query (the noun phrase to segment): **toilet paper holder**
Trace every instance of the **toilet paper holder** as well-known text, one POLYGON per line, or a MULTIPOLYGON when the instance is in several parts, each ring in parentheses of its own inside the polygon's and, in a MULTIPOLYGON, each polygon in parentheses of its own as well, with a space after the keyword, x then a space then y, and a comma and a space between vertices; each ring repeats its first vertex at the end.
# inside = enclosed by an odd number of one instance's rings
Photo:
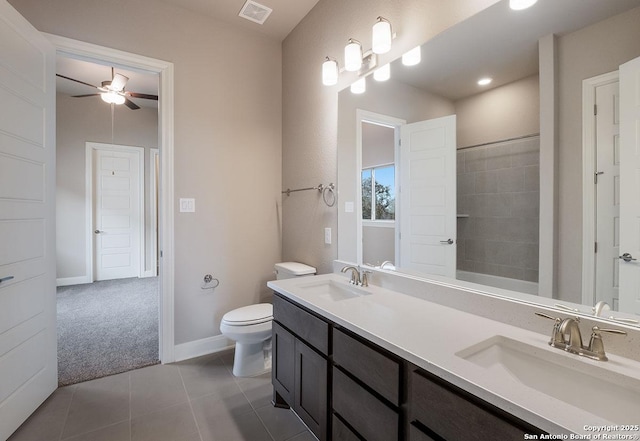
POLYGON ((219 286, 220 283, 218 279, 213 277, 211 274, 206 274, 203 279, 204 282, 200 289, 206 290, 204 289, 213 289, 219 286))

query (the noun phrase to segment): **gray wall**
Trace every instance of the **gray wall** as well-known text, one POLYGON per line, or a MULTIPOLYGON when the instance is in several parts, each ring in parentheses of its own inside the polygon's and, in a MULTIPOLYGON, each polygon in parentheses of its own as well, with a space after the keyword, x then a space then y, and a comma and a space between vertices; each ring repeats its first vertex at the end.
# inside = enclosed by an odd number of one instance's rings
MULTIPOLYGON (((57 279, 87 276, 86 271, 86 233, 91 226, 86 225, 85 166, 86 142, 112 143, 111 108, 98 97, 83 98, 79 99, 57 94, 56 125, 56 229, 57 279)), ((148 164, 151 148, 157 148, 158 134, 158 112, 156 108, 143 107, 134 111, 122 106, 116 106, 114 116, 113 144, 141 147, 145 148, 145 224, 149 228, 150 206, 149 202, 150 180, 148 164)), ((147 240, 145 270, 152 270, 153 264, 151 257, 151 245, 147 240)))
POLYGON ((582 273, 580 268, 582 259, 582 80, 617 70, 619 65, 640 55, 640 8, 636 8, 628 12, 567 35, 558 38, 559 136, 558 177, 559 181, 558 222, 558 236, 559 240, 557 253, 558 297, 563 300, 581 303, 581 289, 582 273))
POLYGON ((11 4, 39 30, 125 51, 172 62, 175 69, 175 291, 175 342, 179 344, 219 335, 219 322, 225 312, 270 296, 265 282, 273 278, 273 265, 281 259, 280 211, 281 195, 282 62, 280 41, 158 0, 58 0, 11 0, 11 4), (177 213, 177 198, 192 197, 196 199, 196 213, 177 213), (202 278, 207 272, 220 279, 220 286, 212 291, 201 291, 202 278))

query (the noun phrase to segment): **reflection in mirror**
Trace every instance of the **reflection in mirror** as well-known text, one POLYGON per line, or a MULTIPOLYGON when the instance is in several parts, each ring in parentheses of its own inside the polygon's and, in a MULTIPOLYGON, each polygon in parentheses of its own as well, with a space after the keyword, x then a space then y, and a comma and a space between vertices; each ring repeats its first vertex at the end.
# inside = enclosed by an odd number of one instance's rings
MULTIPOLYGON (((582 174, 583 143, 582 134, 583 80, 616 70, 620 64, 640 56, 639 40, 640 0, 615 0, 604 2, 597 0, 541 0, 528 11, 510 11, 505 0, 444 32, 421 47, 422 63, 408 68, 398 60, 391 64, 391 79, 381 84, 367 76, 367 93, 355 96, 346 89, 339 93, 338 146, 338 171, 344 207, 361 198, 363 169, 384 163, 363 165, 370 141, 365 142, 362 119, 354 116, 363 111, 410 124, 456 114, 455 215, 442 221, 455 224, 455 275, 458 279, 530 294, 537 294, 542 261, 550 257, 539 254, 540 241, 548 235, 556 235, 554 278, 557 291, 539 293, 572 304, 585 304, 580 311, 589 312, 596 301, 606 299, 617 311, 616 282, 618 263, 582 268, 583 254, 593 250, 593 243, 581 243, 581 225, 589 226, 582 213, 584 192, 582 174), (540 237, 540 152, 545 139, 540 132, 540 115, 555 111, 557 116, 556 139, 556 154, 558 207, 553 231, 545 231, 540 237), (540 84, 556 84, 554 109, 540 108, 540 84), (539 41, 553 35, 555 53, 539 47, 539 41), (588 285, 604 277, 609 277, 608 287, 588 290, 588 285), (539 59, 552 66, 555 74, 537 72, 539 59), (478 79, 492 77, 490 85, 478 85, 478 79)), ((406 230, 403 216, 412 216, 403 199, 404 185, 396 189, 393 252, 389 232, 386 241, 369 233, 367 223, 361 219, 362 210, 339 210, 339 259, 376 266, 385 261, 395 262, 401 272, 426 274, 415 266, 409 250, 404 259, 399 238, 406 230)), ((396 185, 410 173, 398 158, 399 146, 395 143, 396 185)), ((443 244, 450 237, 442 235, 443 244)), ((534 299, 512 293, 520 298, 534 299)))

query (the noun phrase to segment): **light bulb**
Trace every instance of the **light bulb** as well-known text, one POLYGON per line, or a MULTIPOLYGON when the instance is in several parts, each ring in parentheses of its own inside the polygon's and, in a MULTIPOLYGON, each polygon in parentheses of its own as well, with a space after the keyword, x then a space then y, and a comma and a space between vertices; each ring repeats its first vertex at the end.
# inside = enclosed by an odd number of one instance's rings
POLYGON ((391 49, 392 38, 392 34, 391 25, 387 20, 382 17, 378 17, 377 21, 374 25, 372 29, 372 52, 378 54, 383 54, 387 52, 391 49))
POLYGON ((402 64, 406 66, 413 66, 419 64, 421 60, 421 48, 422 47, 418 46, 402 55, 402 64))
POLYGON ((492 78, 484 77, 486 78, 481 78, 477 83, 478 85, 483 86, 490 84, 492 82, 492 78))
POLYGON ((387 81, 390 77, 390 63, 386 64, 374 71, 373 76, 375 80, 380 82, 385 81, 387 81))
POLYGON ((510 8, 514 10, 521 10, 526 9, 534 5, 537 1, 538 0, 510 0, 510 8))
POLYGON ((361 68, 362 64, 362 49, 361 44, 357 41, 349 38, 349 43, 345 47, 344 53, 345 57, 345 70, 350 71, 357 71, 361 68))
POLYGON ((366 81, 364 77, 362 77, 355 82, 351 84, 350 89, 352 93, 357 94, 361 94, 365 92, 366 90, 366 81))
POLYGON ((337 84, 338 78, 338 65, 336 60, 331 59, 327 57, 325 61, 322 66, 322 78, 323 84, 327 86, 331 86, 337 84))
POLYGON ((115 92, 111 91, 109 92, 101 93, 101 99, 106 103, 119 105, 124 103, 125 101, 125 97, 115 92))

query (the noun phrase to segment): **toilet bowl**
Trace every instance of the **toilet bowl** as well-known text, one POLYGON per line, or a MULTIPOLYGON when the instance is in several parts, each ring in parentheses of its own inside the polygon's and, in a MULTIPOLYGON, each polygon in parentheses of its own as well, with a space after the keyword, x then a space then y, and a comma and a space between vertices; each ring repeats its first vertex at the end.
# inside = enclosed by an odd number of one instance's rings
MULTIPOLYGON (((223 316, 220 326, 221 333, 226 337, 236 341, 233 370, 233 375, 240 377, 256 376, 271 370, 271 345, 273 310, 273 305, 266 303, 260 303, 239 308, 228 312, 223 316)), ((311 275, 315 274, 316 269, 307 265, 296 262, 284 262, 275 265, 275 271, 277 275, 277 279, 281 279, 311 275)))
POLYGON ((224 336, 236 342, 233 369, 233 374, 238 377, 256 376, 269 371, 271 366, 270 342, 272 331, 273 308, 271 304, 263 303, 239 308, 226 313, 221 321, 220 330, 224 336))

